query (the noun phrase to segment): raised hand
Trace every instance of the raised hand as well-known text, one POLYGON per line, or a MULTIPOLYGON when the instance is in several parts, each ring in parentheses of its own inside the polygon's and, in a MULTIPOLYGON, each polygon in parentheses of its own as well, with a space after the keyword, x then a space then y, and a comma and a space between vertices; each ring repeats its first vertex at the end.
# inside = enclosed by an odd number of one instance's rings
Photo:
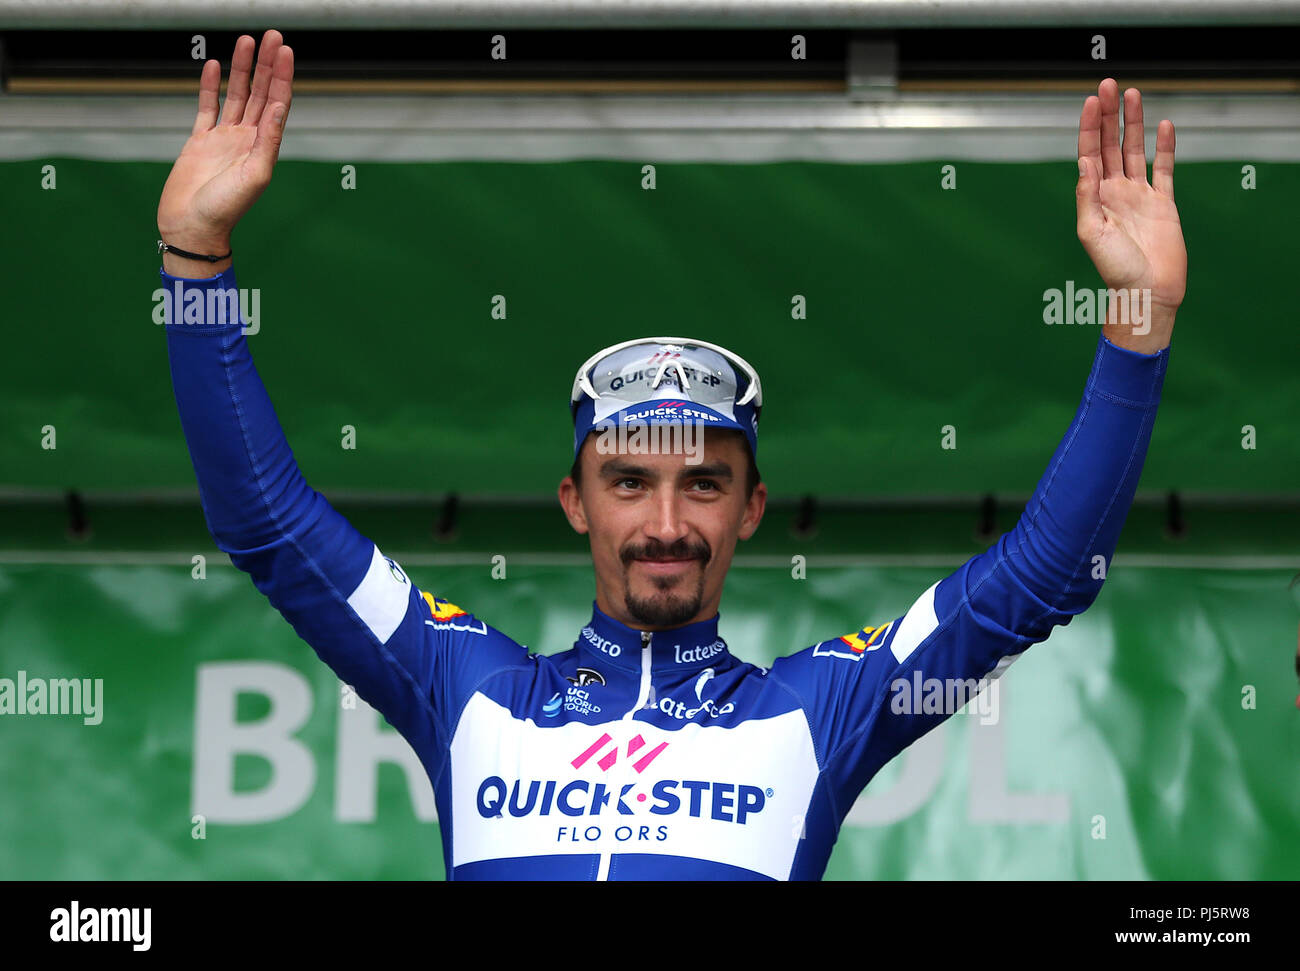
MULTIPOLYGON (((249 84, 255 44, 253 37, 244 34, 236 41, 225 105, 218 120, 221 65, 215 59, 205 62, 201 76, 198 111, 191 134, 174 165, 164 187, 157 214, 159 234, 166 243, 197 253, 216 255, 227 253, 234 226, 268 186, 279 151, 285 122, 292 98, 293 53, 276 30, 269 30, 264 34, 255 72, 249 84)), ((227 267, 230 261, 211 264, 182 259, 165 253, 164 266, 170 274, 186 275, 201 266, 206 277, 227 267)))
POLYGON ((1173 176, 1175 141, 1174 125, 1168 119, 1159 122, 1151 184, 1147 180, 1141 93, 1132 87, 1125 92, 1123 144, 1119 143, 1120 111, 1117 81, 1108 77, 1099 84, 1098 95, 1086 98, 1080 117, 1078 153, 1083 170, 1076 186, 1077 235, 1108 289, 1150 292, 1150 319, 1141 323, 1124 313, 1106 326, 1106 337, 1115 344, 1149 354, 1169 345, 1175 314, 1184 297, 1187 271, 1186 249, 1174 197, 1173 176))

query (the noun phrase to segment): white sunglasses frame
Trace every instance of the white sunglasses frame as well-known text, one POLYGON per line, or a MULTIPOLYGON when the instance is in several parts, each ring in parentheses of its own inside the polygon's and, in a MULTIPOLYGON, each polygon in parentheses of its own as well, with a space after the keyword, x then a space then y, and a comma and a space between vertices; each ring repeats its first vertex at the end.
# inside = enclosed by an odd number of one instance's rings
POLYGON ((601 359, 622 349, 640 344, 681 344, 708 349, 720 355, 734 366, 739 365, 748 380, 748 387, 743 395, 733 403, 738 406, 753 402, 756 409, 762 407, 761 383, 756 370, 745 359, 718 345, 697 339, 680 337, 648 337, 625 341, 605 348, 592 355, 578 368, 571 392, 571 407, 577 404, 584 393, 593 400, 599 400, 599 396, 591 383, 588 373, 601 359))

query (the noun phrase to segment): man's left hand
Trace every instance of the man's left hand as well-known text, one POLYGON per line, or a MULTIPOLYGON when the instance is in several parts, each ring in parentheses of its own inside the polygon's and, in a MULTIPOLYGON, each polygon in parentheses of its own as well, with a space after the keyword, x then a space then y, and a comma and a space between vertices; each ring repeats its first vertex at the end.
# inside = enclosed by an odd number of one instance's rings
POLYGON ((1086 98, 1080 117, 1078 152, 1082 171, 1076 189, 1078 237, 1109 290, 1151 295, 1124 310, 1112 300, 1104 335, 1114 344, 1143 353, 1154 353, 1169 345, 1175 314, 1186 293, 1187 256, 1173 189, 1175 134, 1171 120, 1159 122, 1151 183, 1147 181, 1141 93, 1133 87, 1125 92, 1123 144, 1119 137, 1120 115, 1118 83, 1110 77, 1100 83, 1097 95, 1086 98))

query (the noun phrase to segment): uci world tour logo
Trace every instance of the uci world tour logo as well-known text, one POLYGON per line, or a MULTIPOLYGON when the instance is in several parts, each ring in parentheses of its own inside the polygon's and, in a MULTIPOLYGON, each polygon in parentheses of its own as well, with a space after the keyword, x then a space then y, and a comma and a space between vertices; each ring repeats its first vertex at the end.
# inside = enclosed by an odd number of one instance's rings
POLYGON ((565 677, 572 685, 565 694, 555 693, 543 706, 543 712, 546 718, 554 718, 563 710, 571 711, 583 716, 600 713, 601 707, 592 701, 587 687, 602 686, 606 684, 604 677, 595 669, 579 667, 574 675, 565 677))

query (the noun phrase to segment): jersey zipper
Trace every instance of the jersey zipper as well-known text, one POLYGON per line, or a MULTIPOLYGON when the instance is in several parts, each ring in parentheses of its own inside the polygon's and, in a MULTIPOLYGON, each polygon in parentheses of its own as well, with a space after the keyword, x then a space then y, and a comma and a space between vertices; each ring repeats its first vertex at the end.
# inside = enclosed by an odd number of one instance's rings
POLYGON ((636 711, 645 706, 648 702, 651 689, 651 640, 652 634, 648 631, 641 631, 642 646, 640 687, 637 699, 632 709, 625 714, 624 720, 632 719, 636 711))
MULTIPOLYGON (((648 631, 642 631, 641 678, 638 696, 632 708, 623 716, 623 720, 633 720, 636 711, 647 704, 652 686, 651 682, 652 662, 651 642, 652 634, 648 631)), ((611 852, 603 852, 600 857, 596 881, 607 881, 611 862, 611 852)), ((625 766, 621 760, 618 765, 625 766)))

